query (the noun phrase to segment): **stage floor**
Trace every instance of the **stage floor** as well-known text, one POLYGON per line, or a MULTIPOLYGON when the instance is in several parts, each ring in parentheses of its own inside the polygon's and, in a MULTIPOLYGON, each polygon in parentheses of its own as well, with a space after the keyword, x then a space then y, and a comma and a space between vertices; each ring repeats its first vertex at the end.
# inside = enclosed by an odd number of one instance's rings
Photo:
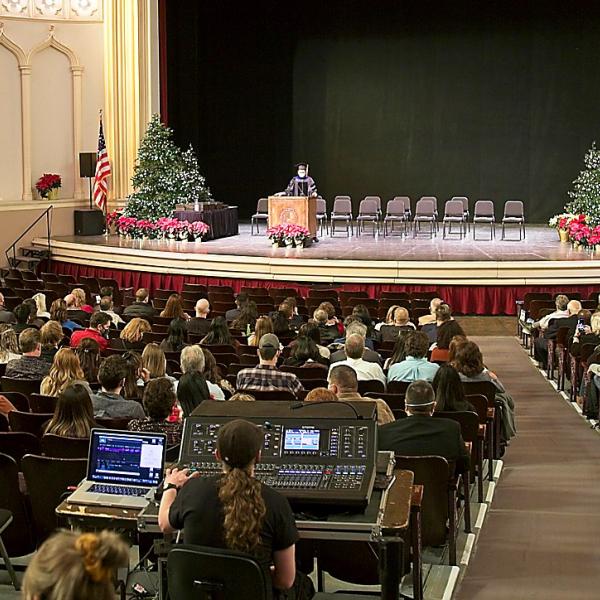
MULTIPOLYGON (((570 244, 561 244, 555 231, 544 225, 528 225, 526 240, 514 240, 517 230, 509 230, 510 240, 501 240, 498 226, 496 240, 473 239, 471 234, 461 240, 456 237, 442 239, 441 231, 432 240, 427 237, 386 237, 367 234, 348 238, 339 233, 334 238, 324 235, 319 242, 303 249, 273 248, 265 235, 251 236, 249 224, 240 224, 240 235, 201 243, 151 240, 131 240, 114 236, 65 236, 52 238, 53 260, 100 267, 156 272, 252 279, 273 279, 289 281, 319 281, 385 283, 431 283, 486 285, 544 285, 597 283, 600 278, 600 263, 596 253, 574 250, 570 244)), ((480 227, 477 236, 484 237, 487 229, 480 227)), ((46 241, 40 238, 34 242, 44 246, 46 241)))

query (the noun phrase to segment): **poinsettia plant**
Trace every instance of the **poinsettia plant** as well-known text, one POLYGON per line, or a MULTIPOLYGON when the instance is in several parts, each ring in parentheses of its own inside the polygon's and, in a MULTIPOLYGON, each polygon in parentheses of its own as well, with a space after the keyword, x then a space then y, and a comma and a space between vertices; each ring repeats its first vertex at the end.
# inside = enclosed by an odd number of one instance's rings
POLYGON ((183 241, 200 239, 208 232, 209 227, 206 223, 199 221, 190 223, 186 220, 180 220, 169 217, 162 217, 154 221, 147 219, 139 219, 122 215, 120 211, 115 211, 107 214, 107 226, 115 226, 116 232, 120 235, 137 239, 145 237, 152 239, 171 239, 183 241))
POLYGON ((57 174, 43 174, 36 183, 36 188, 38 192, 42 198, 46 198, 51 190, 61 188, 61 176, 57 174))
POLYGON ((298 246, 302 246, 310 237, 310 233, 307 228, 293 224, 282 224, 269 228, 266 233, 268 237, 274 244, 285 243, 289 244, 293 243, 298 246))

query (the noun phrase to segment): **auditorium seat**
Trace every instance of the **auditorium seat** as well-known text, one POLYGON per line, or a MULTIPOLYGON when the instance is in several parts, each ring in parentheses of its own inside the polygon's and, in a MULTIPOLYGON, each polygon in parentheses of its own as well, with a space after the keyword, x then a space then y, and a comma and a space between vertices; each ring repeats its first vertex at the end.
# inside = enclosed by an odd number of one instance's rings
POLYGON ((56 407, 57 397, 53 396, 38 394, 39 393, 34 393, 30 395, 29 401, 32 413, 53 413, 56 407))
POLYGON ((166 300, 173 294, 177 294, 176 290, 168 289, 156 289, 153 294, 153 298, 158 299, 162 299, 166 300))
POLYGON ((53 417, 53 413, 32 413, 16 411, 10 411, 8 417, 11 431, 18 432, 27 432, 32 434, 39 438, 42 436, 42 427, 53 417))
POLYGON ((15 460, 20 469, 20 466, 22 457, 27 454, 40 454, 40 439, 32 433, 20 431, 11 431, 0 433, 0 453, 10 456, 15 460))
MULTIPOLYGON (((41 452, 46 456, 58 458, 87 459, 89 446, 89 438, 76 438, 61 436, 53 434, 44 434, 41 440, 41 452)), ((36 452, 30 452, 33 454, 36 452)))
POLYGON ((0 508, 0 558, 2 558, 4 565, 8 572, 10 579, 15 591, 19 591, 20 586, 16 577, 16 573, 8 555, 2 536, 5 530, 10 526, 13 521, 13 514, 8 510, 0 508))
POLYGON ((3 395, 11 402, 16 409, 22 412, 30 412, 30 405, 28 397, 24 394, 20 392, 4 390, 0 393, 3 395))

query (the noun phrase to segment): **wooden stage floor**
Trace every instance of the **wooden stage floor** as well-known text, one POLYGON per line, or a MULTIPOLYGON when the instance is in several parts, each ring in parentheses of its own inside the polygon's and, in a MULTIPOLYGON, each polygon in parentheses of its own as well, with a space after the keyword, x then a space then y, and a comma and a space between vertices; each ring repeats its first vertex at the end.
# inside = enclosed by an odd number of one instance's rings
MULTIPOLYGON (((319 242, 305 249, 273 248, 265 235, 251 236, 249 225, 241 223, 239 236, 199 243, 150 240, 131 240, 113 236, 66 236, 52 238, 53 260, 100 267, 155 272, 252 279, 273 279, 289 281, 321 281, 375 283, 436 283, 458 285, 533 285, 592 284, 600 281, 600 261, 597 254, 573 249, 570 244, 561 244, 555 231, 544 225, 527 225, 527 239, 522 241, 500 240, 500 227, 495 240, 473 239, 471 233, 464 239, 435 237, 374 237, 368 234, 348 238, 339 233, 334 238, 324 235, 319 242)), ((487 231, 482 227, 477 234, 483 238, 487 231)), ((40 238, 34 242, 44 246, 46 241, 40 238)), ((513 239, 518 232, 511 229, 509 234, 513 239)))

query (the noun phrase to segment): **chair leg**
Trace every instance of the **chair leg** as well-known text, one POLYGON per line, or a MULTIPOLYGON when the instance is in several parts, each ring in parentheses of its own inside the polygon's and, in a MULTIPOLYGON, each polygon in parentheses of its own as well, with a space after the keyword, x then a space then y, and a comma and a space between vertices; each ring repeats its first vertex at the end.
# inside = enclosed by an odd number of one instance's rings
POLYGON ((9 575, 11 581, 15 591, 19 591, 20 587, 17 579, 16 574, 9 557, 5 546, 0 535, 0 555, 3 560, 9 575))
POLYGON ((465 533, 471 533, 471 518, 470 495, 470 474, 467 470, 462 476, 463 487, 464 505, 464 510, 463 514, 464 522, 464 529, 465 533))

